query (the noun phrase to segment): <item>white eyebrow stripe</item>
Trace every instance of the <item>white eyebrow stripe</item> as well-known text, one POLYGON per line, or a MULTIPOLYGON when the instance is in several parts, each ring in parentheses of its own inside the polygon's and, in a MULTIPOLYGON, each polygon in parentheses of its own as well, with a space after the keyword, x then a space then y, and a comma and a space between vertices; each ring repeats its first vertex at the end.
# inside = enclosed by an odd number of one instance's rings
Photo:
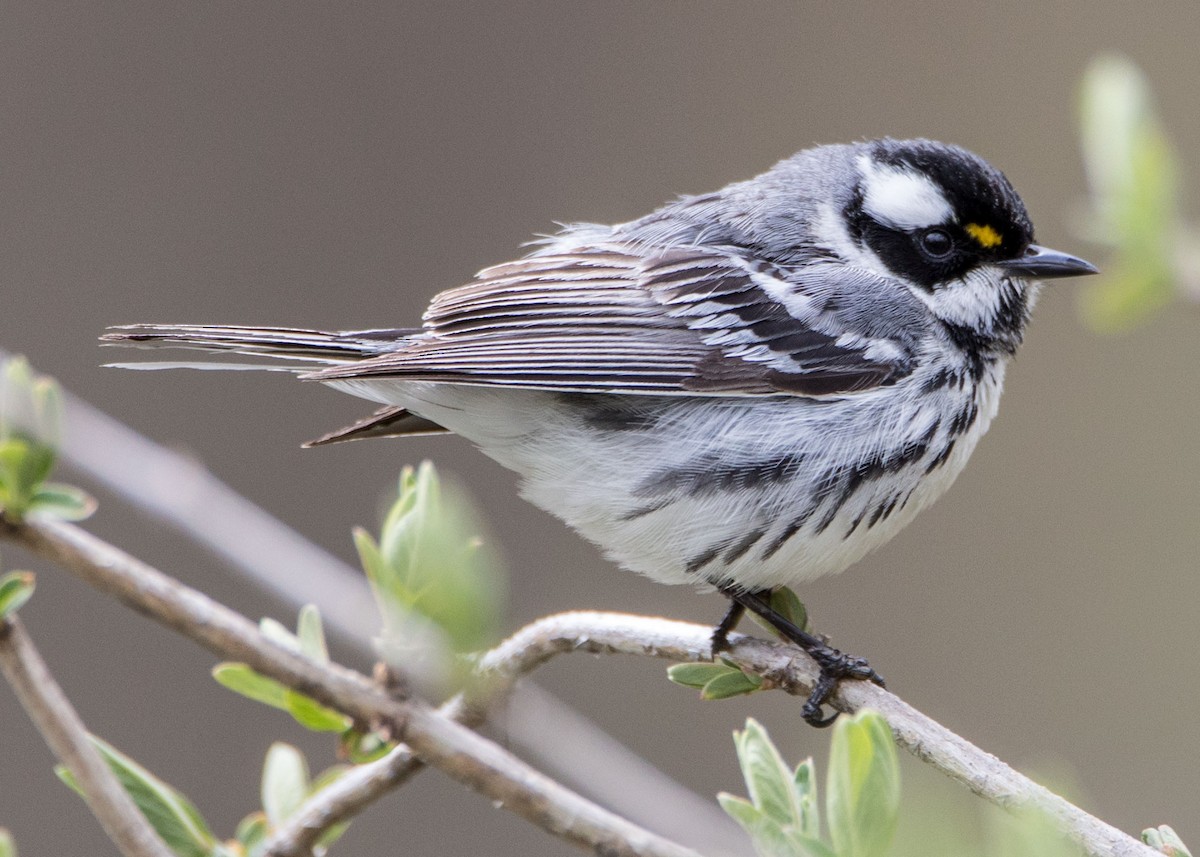
POLYGON ((954 218, 953 209, 938 186, 927 176, 901 168, 878 164, 864 156, 857 162, 863 176, 863 210, 879 223, 898 229, 913 230, 949 222, 954 218))

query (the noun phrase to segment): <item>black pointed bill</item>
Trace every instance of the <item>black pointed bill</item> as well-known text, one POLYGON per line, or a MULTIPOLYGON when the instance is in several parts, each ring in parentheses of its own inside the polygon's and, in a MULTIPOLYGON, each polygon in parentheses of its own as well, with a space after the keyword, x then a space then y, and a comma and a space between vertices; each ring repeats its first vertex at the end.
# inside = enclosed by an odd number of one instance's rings
POLYGON ((1030 245, 1022 256, 994 263, 999 267, 1013 274, 1041 279, 1059 278, 1099 273, 1099 269, 1090 263, 1077 257, 1037 245, 1030 245))

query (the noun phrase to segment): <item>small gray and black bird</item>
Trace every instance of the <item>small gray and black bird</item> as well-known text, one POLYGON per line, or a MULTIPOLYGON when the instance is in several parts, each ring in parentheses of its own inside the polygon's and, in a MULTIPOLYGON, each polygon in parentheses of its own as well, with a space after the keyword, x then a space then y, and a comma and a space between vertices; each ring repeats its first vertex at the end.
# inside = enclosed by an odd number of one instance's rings
POLYGON ((616 562, 660 582, 715 587, 732 601, 714 636, 716 651, 746 608, 762 616, 816 659, 823 673, 803 712, 814 725, 828 724, 821 707, 841 677, 880 679, 864 660, 842 654, 773 611, 769 592, 840 571, 892 537, 952 484, 996 413, 1007 362, 1019 346, 1042 279, 1095 273, 1088 261, 1038 246, 1024 205, 1003 174, 963 148, 932 141, 883 139, 807 149, 753 178, 705 195, 683 197, 638 220, 614 226, 575 224, 541 241, 529 255, 485 270, 434 298, 419 328, 332 332, 281 328, 147 324, 111 328, 106 344, 182 347, 279 359, 301 376, 385 405, 377 414, 314 442, 445 432, 459 434, 523 478, 523 495, 601 547, 616 562))

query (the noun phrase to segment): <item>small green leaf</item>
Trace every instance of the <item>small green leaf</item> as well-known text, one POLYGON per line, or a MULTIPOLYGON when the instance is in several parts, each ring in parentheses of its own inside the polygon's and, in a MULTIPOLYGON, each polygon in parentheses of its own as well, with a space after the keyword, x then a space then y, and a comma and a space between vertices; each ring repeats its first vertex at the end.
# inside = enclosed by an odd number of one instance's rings
POLYGON ((789 855, 796 855, 796 857, 838 857, 835 851, 829 846, 820 840, 794 832, 786 832, 788 844, 790 848, 789 855))
POLYGON ((255 701, 283 710, 288 710, 286 695, 289 689, 275 680, 260 675, 246 664, 226 662, 217 665, 212 671, 213 678, 226 688, 255 701))
POLYGON ((299 612, 297 627, 297 634, 302 652, 310 658, 321 663, 329 663, 329 655, 319 611, 315 605, 305 604, 299 612))
POLYGON ((1178 268, 1183 232, 1178 203, 1178 159, 1156 115, 1148 83, 1139 68, 1125 57, 1109 55, 1096 58, 1084 77, 1081 100, 1082 150, 1092 192, 1090 222, 1085 225, 1088 238, 1111 246, 1114 252, 1101 280, 1078 292, 1085 317, 1095 328, 1106 331, 1125 329, 1168 303, 1178 290, 1181 272, 1178 268))
POLYGON ((244 817, 237 826, 234 837, 236 841, 241 844, 248 855, 256 855, 260 852, 270 833, 271 826, 264 812, 257 811, 244 817))
POLYGON ((799 806, 799 822, 797 826, 799 832, 805 836, 815 839, 820 837, 820 815, 815 768, 811 757, 797 766, 793 776, 793 790, 799 806))
POLYGON ((383 586, 387 584, 384 578, 387 572, 387 567, 380 552, 377 544, 368 531, 360 527, 355 527, 352 531, 353 541, 362 566, 368 578, 375 586, 383 586))
MULTIPOLYGON (((90 736, 92 741, 143 815, 169 848, 181 857, 210 857, 219 849, 219 844, 195 806, 176 790, 139 765, 130 758, 95 736, 90 736)), ((78 793, 80 789, 73 776, 62 766, 57 766, 55 772, 64 782, 78 793)))
POLYGON ((799 801, 794 792, 792 771, 788 768, 763 727, 753 718, 747 720, 745 730, 734 733, 735 744, 740 765, 753 805, 781 827, 800 823, 801 818, 799 801))
POLYGON ((1190 852, 1172 828, 1166 825, 1144 830, 1141 835, 1142 841, 1147 845, 1171 857, 1192 857, 1190 852))
POLYGON ((743 672, 739 670, 734 670, 725 674, 715 677, 705 684, 701 691, 702 698, 708 700, 719 700, 752 693, 760 689, 762 684, 761 676, 743 672))
POLYGON ((352 719, 319 703, 309 697, 287 688, 285 696, 285 705, 288 712, 299 724, 310 731, 342 733, 352 725, 352 719))
POLYGON ((7 515, 19 520, 27 511, 30 503, 40 484, 52 470, 55 458, 54 450, 21 433, 15 433, 0 439, 0 506, 7 515))
POLYGON ((751 837, 757 853, 763 857, 837 857, 833 850, 816 838, 807 836, 781 825, 761 812, 746 800, 721 792, 717 797, 720 805, 751 837))
POLYGON ((351 728, 345 732, 339 737, 338 748, 340 757, 345 758, 355 765, 376 761, 391 752, 395 745, 385 741, 375 733, 363 733, 351 728))
POLYGON ((0 622, 17 611, 24 604, 30 599, 35 589, 35 574, 25 571, 13 571, 0 576, 0 622))
POLYGON ((674 665, 668 668, 668 678, 675 683, 685 686, 700 689, 702 698, 707 699, 722 699, 753 692, 761 688, 762 680, 760 676, 746 673, 732 664, 725 661, 714 663, 695 663, 674 665))
POLYGON ((790 849, 783 827, 778 822, 761 811, 748 801, 721 792, 717 797, 721 806, 750 836, 756 851, 762 857, 798 857, 790 849))
POLYGON ((97 501, 90 495, 75 486, 56 483, 43 483, 34 491, 29 503, 27 511, 27 515, 44 517, 67 521, 79 521, 90 517, 97 508, 97 501))
POLYGON ((351 719, 344 715, 319 703, 311 698, 290 689, 273 679, 261 675, 245 664, 227 662, 217 665, 212 672, 213 678, 224 687, 250 699, 287 712, 302 726, 312 731, 341 733, 351 725, 351 719))
POLYGON ((15 843, 9 831, 5 828, 0 828, 0 857, 17 857, 17 851, 15 843))
POLYGON ((265 617, 259 620, 259 629, 266 638, 293 651, 302 652, 300 641, 297 636, 279 621, 269 617, 265 617))
POLYGON ((298 749, 284 743, 276 742, 269 748, 264 765, 261 790, 263 808, 269 821, 276 827, 284 823, 304 801, 309 788, 307 763, 298 749))
POLYGON ((432 465, 425 461, 418 469, 405 468, 400 475, 398 495, 384 521, 378 542, 361 530, 354 531, 355 543, 383 619, 383 637, 402 642, 382 649, 403 651, 406 626, 414 613, 431 621, 448 637, 454 650, 463 653, 491 641, 503 594, 503 580, 497 559, 476 535, 482 523, 465 494, 443 485, 432 465))
MULTIPOLYGON (((802 630, 808 630, 809 619, 806 607, 793 591, 784 586, 772 591, 769 601, 771 608, 783 617, 802 630)), ((756 614, 751 616, 758 625, 773 636, 782 639, 782 633, 766 620, 756 614)))
POLYGON ((826 808, 831 840, 839 857, 883 857, 891 843, 898 818, 900 787, 897 755, 891 731, 882 715, 865 709, 850 717, 841 717, 835 725, 828 770, 826 808))
POLYGON ((806 606, 790 588, 781 587, 774 590, 770 597, 770 606, 778 613, 802 630, 808 630, 808 615, 806 606))
POLYGON ((697 689, 701 689, 713 679, 733 671, 741 672, 736 667, 732 667, 723 663, 683 663, 670 666, 667 671, 669 680, 680 685, 697 689))

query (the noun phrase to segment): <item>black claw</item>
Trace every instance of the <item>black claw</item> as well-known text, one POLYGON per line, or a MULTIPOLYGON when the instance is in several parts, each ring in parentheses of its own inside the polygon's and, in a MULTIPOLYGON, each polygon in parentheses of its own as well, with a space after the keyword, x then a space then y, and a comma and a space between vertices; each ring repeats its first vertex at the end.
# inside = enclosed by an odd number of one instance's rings
POLYGON ((835 711, 827 717, 822 717, 822 708, 828 698, 835 690, 840 677, 823 668, 802 710, 802 718, 811 725, 817 728, 827 728, 837 719, 839 712, 835 711))
POLYGON ((821 717, 821 706, 814 706, 810 703, 806 703, 802 710, 803 719, 811 726, 821 729, 830 727, 837 719, 840 713, 835 711, 827 717, 821 717))
POLYGON ((814 659, 820 668, 820 674, 802 710, 802 718, 815 728, 829 727, 839 715, 836 711, 827 717, 822 715, 822 709, 842 679, 867 680, 881 687, 886 686, 882 677, 862 658, 848 655, 830 646, 823 640, 799 628, 771 608, 769 601, 769 592, 742 592, 723 586, 722 591, 731 601, 730 609, 714 631, 711 639, 713 655, 729 647, 728 634, 747 608, 774 626, 784 637, 798 645, 814 659))

